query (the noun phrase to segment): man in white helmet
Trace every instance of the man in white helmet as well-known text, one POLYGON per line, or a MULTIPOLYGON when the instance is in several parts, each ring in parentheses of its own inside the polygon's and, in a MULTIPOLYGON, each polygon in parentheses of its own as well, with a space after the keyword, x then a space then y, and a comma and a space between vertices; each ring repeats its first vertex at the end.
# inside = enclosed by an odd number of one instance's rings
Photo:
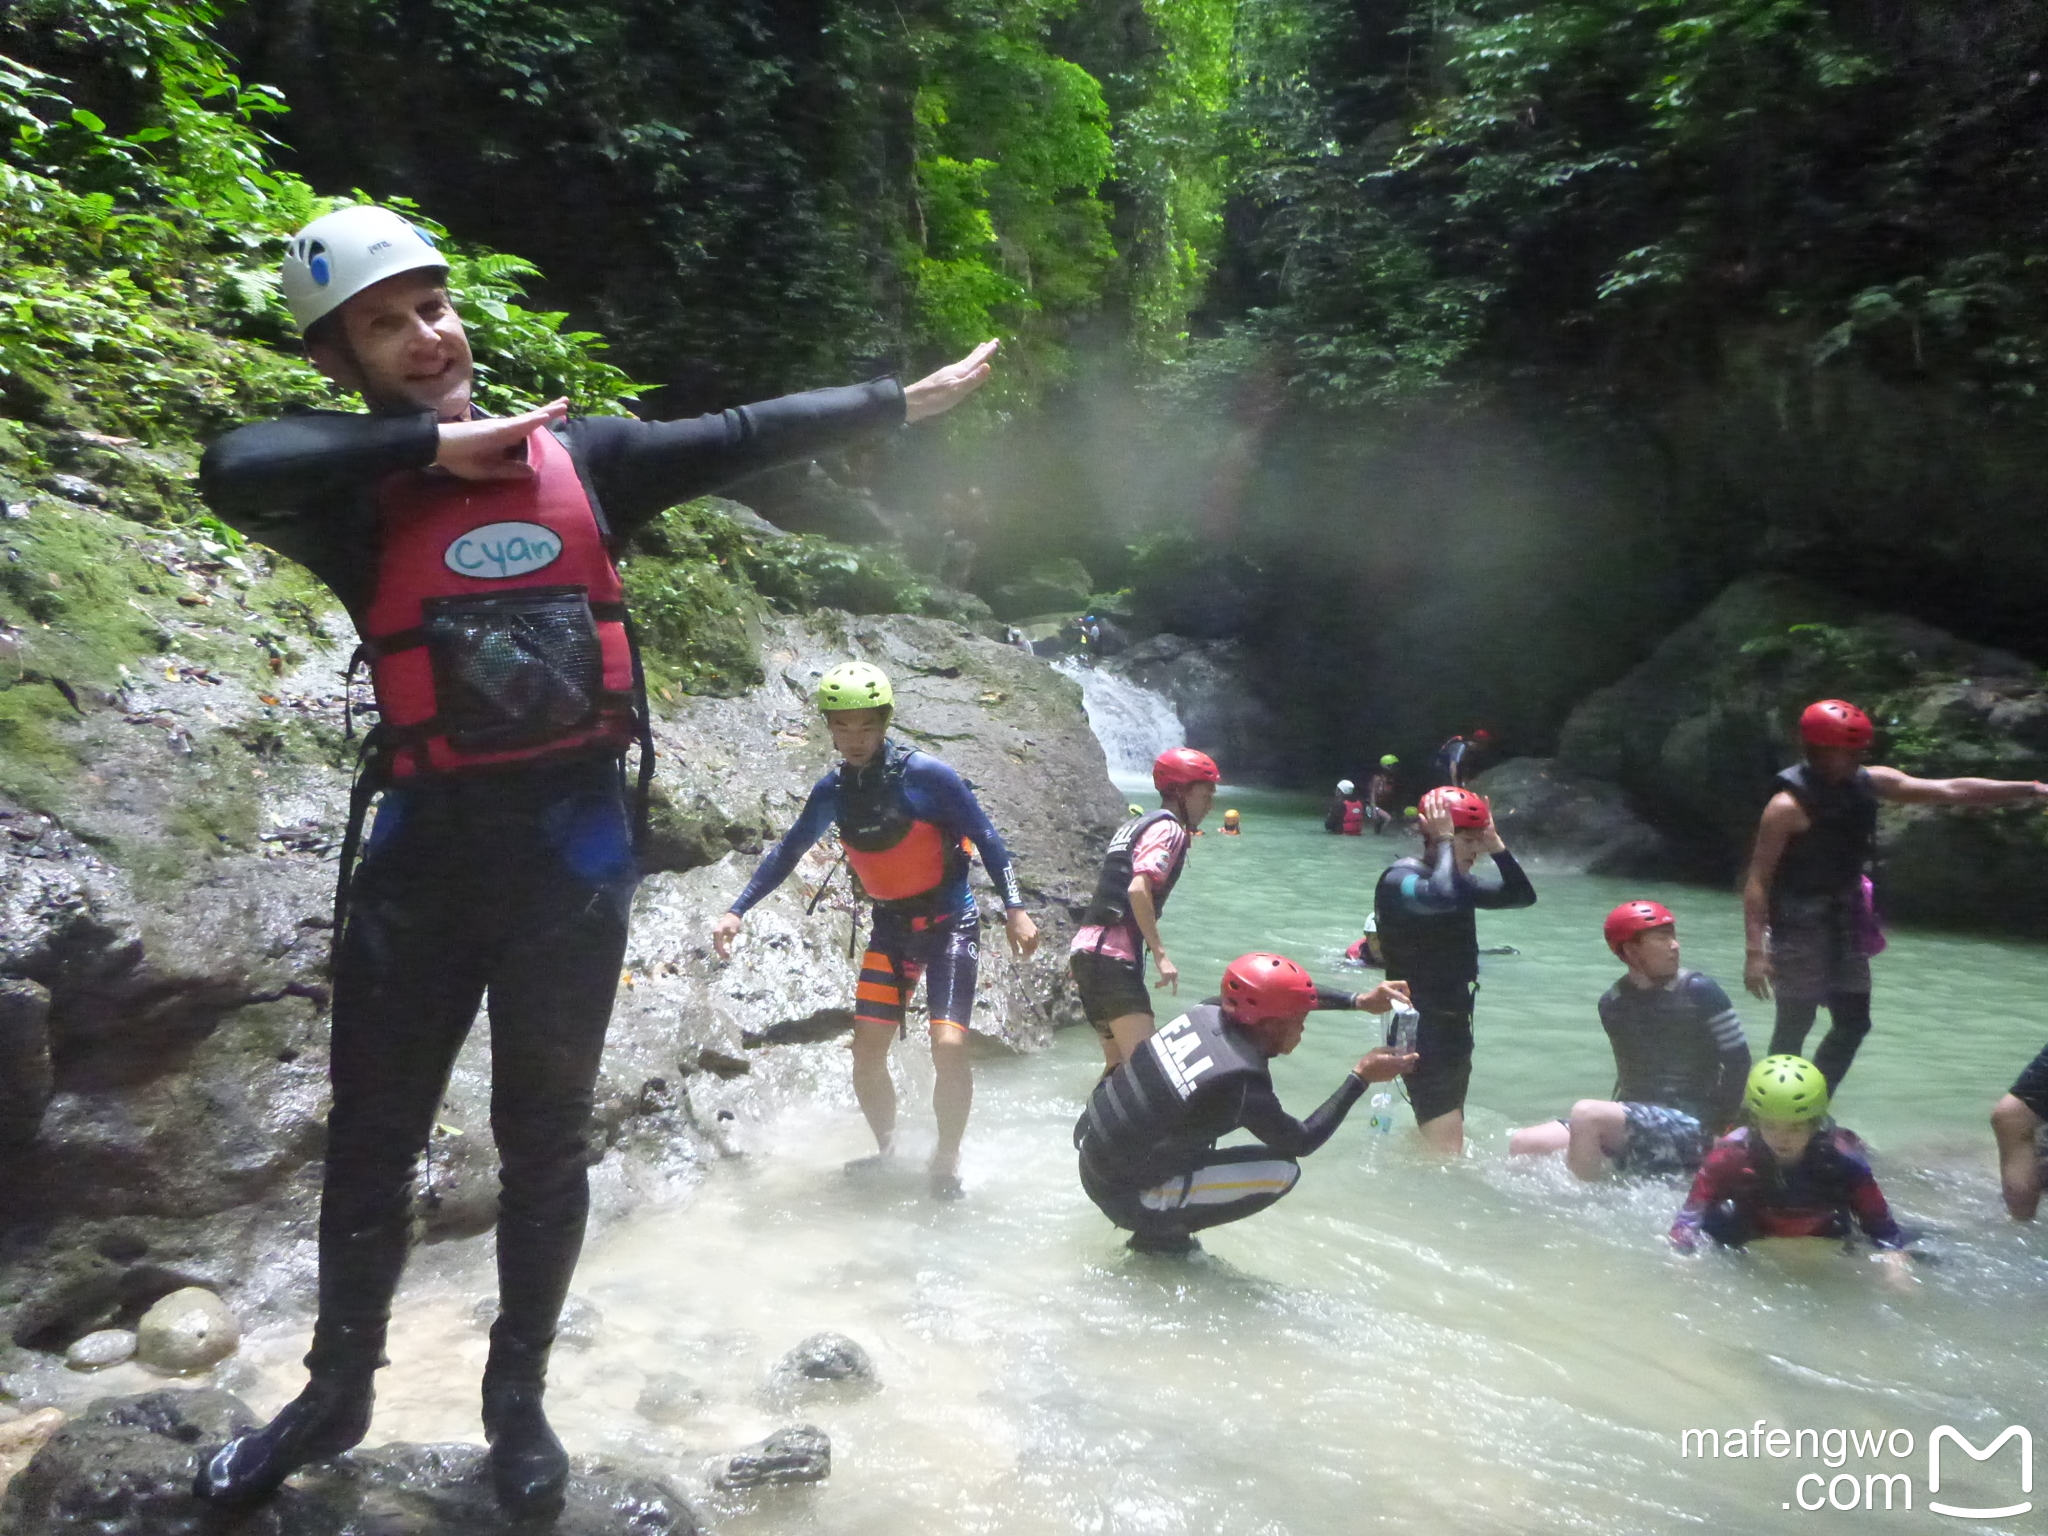
POLYGON ((644 706, 615 561, 620 541, 661 511, 755 471, 947 410, 985 381, 996 342, 906 388, 887 378, 673 422, 570 416, 565 400, 496 420, 474 410, 472 354, 433 241, 391 210, 356 205, 314 220, 288 246, 283 287, 315 367, 366 401, 368 414, 316 410, 238 429, 211 446, 201 465, 201 492, 219 517, 311 568, 346 606, 364 643, 381 714, 356 811, 382 798, 336 934, 329 1127, 319 1235, 319 1303, 305 1391, 264 1428, 234 1440, 212 1457, 197 1481, 202 1497, 239 1504, 267 1497, 296 1467, 346 1451, 367 1433, 392 1299, 407 1250, 410 1184, 459 1046, 487 999, 493 1046, 493 1129, 503 1165, 497 1244, 501 1302, 484 1377, 484 1419, 497 1498, 515 1516, 561 1508, 568 1458, 541 1411, 545 1366, 586 1224, 587 1120, 638 876, 623 768, 627 746, 646 742, 644 706))

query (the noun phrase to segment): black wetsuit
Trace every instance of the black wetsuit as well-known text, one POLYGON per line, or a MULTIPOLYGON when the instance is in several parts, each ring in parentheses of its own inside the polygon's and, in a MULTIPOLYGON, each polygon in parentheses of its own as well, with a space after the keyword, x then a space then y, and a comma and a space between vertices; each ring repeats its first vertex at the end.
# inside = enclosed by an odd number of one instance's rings
POLYGON ((1737 1013, 1725 991, 1710 978, 1696 971, 1682 970, 1669 984, 1644 988, 1624 976, 1599 1000, 1599 1014, 1613 1050, 1617 1072, 1615 1100, 1676 1108, 1696 1120, 1710 1138, 1721 1133, 1736 1120, 1752 1060, 1737 1013))
POLYGON ((1770 1054, 1804 1055, 1805 1040, 1821 1005, 1829 1010, 1830 1029, 1812 1056, 1833 1091, 1838 1088, 1871 1026, 1870 975, 1867 957, 1857 947, 1857 914, 1863 899, 1862 881, 1874 855, 1879 801, 1863 768, 1846 780, 1826 780, 1801 764, 1779 774, 1780 790, 1793 796, 1809 819, 1809 830, 1787 839, 1769 889, 1769 907, 1776 1015, 1770 1054))
MULTIPOLYGON (((490 771, 412 779, 384 793, 337 945, 331 1045, 332 1096, 320 1221, 319 1310, 308 1366, 347 1373, 380 1362, 391 1299, 408 1247, 409 1189, 455 1057, 482 1001, 488 1000, 493 1059, 492 1124, 503 1167, 497 1249, 502 1304, 492 1343, 545 1356, 579 1251, 587 1213, 588 1119, 637 879, 620 759, 606 752, 490 771)), ((214 512, 246 534, 303 563, 339 597, 360 630, 376 583, 380 482, 433 464, 438 428, 428 412, 370 415, 313 411, 242 428, 214 443, 201 464, 201 490, 214 512)), ((687 421, 648 423, 617 417, 574 418, 551 429, 570 451, 602 528, 621 539, 663 510, 742 476, 904 420, 901 388, 889 379, 854 388, 818 391, 687 421)))
POLYGON ((1407 1078, 1408 1094, 1418 1125, 1463 1107, 1471 1073, 1473 997, 1479 973, 1475 911, 1522 908, 1535 904, 1536 892, 1514 857, 1504 850, 1492 856, 1501 878, 1499 885, 1484 885, 1456 868, 1453 844, 1447 840, 1435 846, 1433 866, 1414 856, 1400 860, 1383 872, 1375 892, 1377 929, 1389 980, 1407 980, 1420 1021, 1417 1033, 1418 1066, 1407 1078))
MULTIPOLYGON (((1148 1238, 1174 1236, 1246 1218, 1283 1197, 1299 1177, 1298 1160, 1325 1144, 1363 1093, 1366 1085, 1353 1073, 1304 1121, 1285 1111, 1272 1086, 1269 1059, 1252 1035, 1223 1015, 1220 998, 1212 998, 1165 1025, 1127 1060, 1099 1082, 1074 1131, 1083 1188, 1116 1226, 1148 1238), (1242 1128, 1258 1139, 1255 1145, 1217 1150, 1216 1141, 1242 1128)), ((1352 1009, 1356 994, 1318 987, 1318 1009, 1352 1009)))

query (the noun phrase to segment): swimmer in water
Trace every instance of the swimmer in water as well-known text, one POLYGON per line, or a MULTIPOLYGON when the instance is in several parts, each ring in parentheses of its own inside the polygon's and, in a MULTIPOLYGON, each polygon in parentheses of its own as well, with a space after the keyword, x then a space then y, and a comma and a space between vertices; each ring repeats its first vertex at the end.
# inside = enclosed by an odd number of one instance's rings
POLYGON ((1231 836, 1241 835, 1241 820, 1239 811, 1233 808, 1225 811, 1221 830, 1224 835, 1231 836))
POLYGON ((1675 916, 1658 902, 1635 899, 1613 909, 1603 925, 1606 943, 1628 970, 1598 1002, 1599 1015, 1615 1056, 1616 1087, 1611 1099, 1577 1101, 1568 1117, 1512 1132, 1509 1152, 1520 1157, 1564 1152, 1567 1168, 1581 1180, 1594 1181, 1609 1170, 1626 1175, 1692 1174, 1702 1163, 1714 1138, 1737 1121, 1752 1062, 1740 1020, 1724 990, 1710 978, 1682 967, 1675 916))
POLYGON ((1354 942, 1346 951, 1347 961, 1369 967, 1383 969, 1385 962, 1378 938, 1377 913, 1367 915, 1361 938, 1354 942))
POLYGON ((1801 1057, 1769 1056, 1752 1070, 1743 1097, 1746 1123, 1715 1143, 1670 1231, 1671 1242, 1683 1252, 1695 1251, 1703 1235, 1720 1247, 1739 1248, 1758 1237, 1816 1237, 1845 1242, 1858 1227, 1879 1251, 1878 1256, 1904 1273, 1908 1237, 1893 1217, 1872 1172, 1862 1140, 1828 1119, 1829 1089, 1821 1069, 1801 1057))

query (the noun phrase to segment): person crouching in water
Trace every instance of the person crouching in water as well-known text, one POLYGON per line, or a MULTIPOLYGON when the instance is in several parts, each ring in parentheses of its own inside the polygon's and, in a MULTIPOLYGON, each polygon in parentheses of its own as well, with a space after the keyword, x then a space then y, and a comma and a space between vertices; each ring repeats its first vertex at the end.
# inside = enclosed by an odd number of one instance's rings
POLYGON ((961 777, 940 759, 888 740, 894 690, 883 671, 865 662, 852 662, 832 668, 820 679, 816 699, 841 760, 817 781, 796 823, 767 855, 742 893, 712 927, 713 949, 724 960, 748 910, 783 883, 803 854, 836 823, 851 868, 874 905, 873 928, 856 987, 853 1078, 856 1096, 884 1159, 893 1153, 898 1102, 887 1064, 890 1047, 902 1030, 906 1006, 921 977, 927 990, 938 1140, 929 1169, 932 1194, 943 1200, 962 1196, 957 1162, 973 1096, 967 1041, 977 979, 979 914, 968 880, 969 864, 962 840, 971 840, 1005 903, 1007 937, 1016 956, 1029 957, 1039 940, 1003 841, 961 777))
POLYGON ((1435 1151, 1454 1156, 1463 1150, 1463 1108, 1471 1072, 1473 999, 1479 972, 1475 910, 1520 909, 1535 904, 1536 891, 1497 833, 1486 799, 1470 790, 1439 787, 1424 797, 1418 812, 1425 845, 1420 855, 1402 858, 1383 872, 1375 892, 1375 916, 1388 979, 1407 981, 1420 1017, 1416 1042, 1421 1061, 1408 1081, 1408 1094, 1421 1136, 1435 1151), (1480 855, 1491 856, 1501 878, 1497 885, 1480 884, 1470 873, 1480 855))
POLYGON ((1220 777, 1218 766, 1206 754, 1183 746, 1160 753, 1153 766, 1153 779, 1164 809, 1135 816, 1113 835, 1101 865, 1096 892, 1070 947, 1070 967, 1085 1014, 1101 1041, 1106 1071, 1118 1065, 1154 1032, 1154 1013, 1144 979, 1143 952, 1149 947, 1158 976, 1155 986, 1177 992, 1178 969, 1166 954, 1158 929, 1158 918, 1183 869, 1191 836, 1212 807, 1220 777))
POLYGON ((1083 1190, 1115 1225, 1132 1233, 1129 1246, 1141 1252, 1184 1253, 1196 1247, 1192 1232, 1250 1217, 1289 1193, 1300 1176, 1299 1160, 1325 1144, 1370 1084, 1388 1081, 1411 1070, 1417 1058, 1381 1046, 1363 1056, 1332 1095, 1304 1121, 1288 1115, 1275 1094, 1268 1062, 1298 1046, 1310 1010, 1359 1008, 1379 1014, 1406 1000, 1404 987, 1388 982, 1362 994, 1320 988, 1295 961, 1271 953, 1241 955, 1226 969, 1220 994, 1165 1025, 1098 1084, 1074 1131, 1083 1190), (1256 1138, 1255 1144, 1218 1150, 1216 1142, 1240 1128, 1256 1138))
POLYGON ((1703 974, 1683 968, 1675 916, 1658 902, 1637 899, 1617 905, 1604 922, 1606 944, 1629 969, 1598 1002, 1599 1015, 1616 1059, 1616 1085, 1612 1100, 1580 1100, 1567 1118, 1513 1132, 1509 1143, 1512 1155, 1565 1154, 1567 1168, 1581 1180, 1594 1181, 1611 1167, 1623 1175, 1692 1174, 1704 1161, 1711 1141, 1736 1121, 1752 1063, 1739 1018, 1724 989, 1703 974))
POLYGON ((1895 1220, 1873 1175, 1863 1142, 1827 1118, 1830 1095, 1825 1077, 1814 1063, 1792 1055, 1773 1055, 1758 1063, 1750 1074, 1742 1100, 1747 1122, 1715 1143, 1670 1231, 1671 1242, 1682 1251, 1695 1251, 1703 1235, 1720 1247, 1739 1248, 1758 1237, 1811 1237, 1847 1241, 1858 1226, 1887 1259, 1903 1268, 1908 1237, 1895 1220))

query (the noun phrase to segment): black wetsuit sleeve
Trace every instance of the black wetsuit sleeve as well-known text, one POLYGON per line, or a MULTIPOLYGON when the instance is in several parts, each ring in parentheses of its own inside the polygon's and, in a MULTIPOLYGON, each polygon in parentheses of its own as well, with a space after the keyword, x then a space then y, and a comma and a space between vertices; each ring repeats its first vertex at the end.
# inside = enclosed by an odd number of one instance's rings
POLYGON ((438 427, 430 412, 378 416, 316 410, 237 428, 207 447, 200 464, 200 493, 216 516, 245 532, 268 519, 291 513, 307 500, 354 484, 368 485, 392 473, 428 467, 438 453, 438 427))
POLYGON ((1528 877, 1511 853, 1504 849, 1492 855, 1501 880, 1497 886, 1482 885, 1476 882, 1468 882, 1473 907, 1486 910, 1524 908, 1536 904, 1537 895, 1528 877))
POLYGON ((1753 1060, 1735 1007, 1718 984, 1703 976, 1694 980, 1695 999, 1713 1040, 1718 1059, 1718 1078, 1709 1099, 1715 1123, 1707 1129, 1716 1135, 1740 1118, 1742 1098, 1753 1060))
POLYGON ((856 438, 900 426, 905 420, 903 388, 892 378, 884 378, 860 385, 804 392, 685 420, 646 423, 630 417, 584 417, 572 422, 567 431, 616 535, 623 537, 666 508, 719 489, 746 475, 803 459, 856 438))
POLYGON ((1305 1120, 1297 1120, 1285 1111, 1269 1081, 1248 1086, 1242 1105, 1242 1126, 1263 1144, 1284 1156, 1303 1157, 1324 1146, 1365 1091, 1365 1083, 1353 1073, 1347 1073, 1340 1087, 1305 1120))
POLYGON ((1355 1008, 1357 993, 1352 990, 1343 990, 1318 984, 1316 988, 1317 999, 1314 1007, 1318 1010, 1350 1010, 1355 1008))

